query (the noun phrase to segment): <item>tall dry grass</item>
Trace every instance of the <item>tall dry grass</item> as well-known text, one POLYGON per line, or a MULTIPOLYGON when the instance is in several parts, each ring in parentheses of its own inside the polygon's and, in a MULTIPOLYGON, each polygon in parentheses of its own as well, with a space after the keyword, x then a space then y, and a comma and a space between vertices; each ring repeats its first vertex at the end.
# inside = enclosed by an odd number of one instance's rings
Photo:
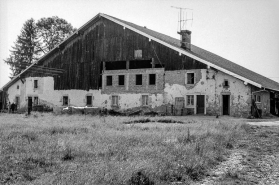
POLYGON ((153 123, 133 123, 147 118, 141 117, 130 118, 126 117, 107 117, 72 115, 57 116, 50 114, 36 114, 36 116, 25 117, 21 115, 13 115, 1 114, 0 119, 0 144, 1 148, 0 163, 0 183, 7 184, 99 184, 169 184, 173 182, 182 182, 186 184, 200 179, 210 171, 215 165, 224 160, 229 151, 234 147, 235 143, 245 132, 245 125, 229 121, 210 118, 178 117, 160 117, 149 118, 153 123), (160 123, 165 120, 176 120, 168 122, 182 121, 184 123, 160 123))

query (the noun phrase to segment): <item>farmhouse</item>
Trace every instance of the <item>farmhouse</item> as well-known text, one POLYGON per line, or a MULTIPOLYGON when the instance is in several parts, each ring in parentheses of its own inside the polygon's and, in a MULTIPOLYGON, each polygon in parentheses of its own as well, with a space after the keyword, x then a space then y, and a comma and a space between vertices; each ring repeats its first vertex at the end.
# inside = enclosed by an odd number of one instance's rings
POLYGON ((76 32, 15 77, 2 88, 2 99, 6 102, 1 104, 3 109, 7 102, 16 102, 18 109, 25 109, 29 106, 44 105, 57 109, 69 106, 82 106, 106 108, 121 111, 140 108, 163 112, 174 115, 202 114, 213 115, 228 115, 244 117, 259 111, 263 114, 273 114, 279 116, 279 84, 265 77, 212 53, 191 44, 191 31, 185 30, 180 31, 181 41, 149 29, 105 14, 100 13, 79 28, 76 32))

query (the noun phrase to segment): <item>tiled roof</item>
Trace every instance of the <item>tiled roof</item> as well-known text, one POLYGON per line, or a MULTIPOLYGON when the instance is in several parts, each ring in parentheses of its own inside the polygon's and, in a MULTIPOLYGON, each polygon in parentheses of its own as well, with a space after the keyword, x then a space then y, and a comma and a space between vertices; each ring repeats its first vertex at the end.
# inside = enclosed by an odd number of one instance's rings
MULTIPOLYGON (((260 84, 264 87, 270 89, 274 90, 279 91, 279 83, 276 82, 270 79, 250 70, 217 55, 194 45, 191 45, 191 51, 186 51, 215 65, 227 70, 238 75, 243 77, 260 84)), ((171 37, 166 35, 149 29, 129 22, 110 16, 108 16, 125 24, 134 28, 149 35, 169 44, 173 46, 181 49, 183 48, 180 48, 180 40, 171 37)))

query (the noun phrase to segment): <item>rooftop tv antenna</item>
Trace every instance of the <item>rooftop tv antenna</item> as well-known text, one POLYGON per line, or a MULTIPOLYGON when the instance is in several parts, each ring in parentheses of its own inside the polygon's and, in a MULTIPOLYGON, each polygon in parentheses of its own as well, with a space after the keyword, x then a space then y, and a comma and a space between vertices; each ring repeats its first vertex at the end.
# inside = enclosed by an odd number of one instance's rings
POLYGON ((171 6, 171 8, 179 9, 178 18, 178 24, 179 30, 176 31, 181 32, 181 30, 185 30, 187 25, 187 21, 191 21, 191 26, 193 22, 193 9, 188 8, 184 8, 180 7, 171 6), (191 18, 189 18, 187 17, 188 13, 187 15, 187 10, 190 10, 191 12, 191 16, 192 14, 191 18), (186 17, 184 19, 184 17, 186 13, 186 17))

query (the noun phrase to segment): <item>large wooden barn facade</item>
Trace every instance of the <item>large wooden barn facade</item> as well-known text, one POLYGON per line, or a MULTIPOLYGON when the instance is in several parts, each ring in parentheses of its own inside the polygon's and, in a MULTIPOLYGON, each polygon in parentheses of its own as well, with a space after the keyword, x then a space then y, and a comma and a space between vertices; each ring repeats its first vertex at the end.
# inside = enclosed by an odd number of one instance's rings
POLYGON ((256 105, 265 114, 271 114, 279 115, 278 111, 279 107, 279 84, 273 81, 225 59, 191 44, 191 31, 181 30, 182 41, 140 26, 100 13, 93 18, 67 39, 61 43, 35 63, 27 68, 3 87, 2 99, 6 101, 2 107, 9 101, 17 104, 18 109, 25 109, 29 106, 40 105, 46 105, 55 109, 60 109, 67 106, 83 106, 104 108, 122 111, 139 108, 153 110, 178 115, 196 114, 248 116, 256 105))

